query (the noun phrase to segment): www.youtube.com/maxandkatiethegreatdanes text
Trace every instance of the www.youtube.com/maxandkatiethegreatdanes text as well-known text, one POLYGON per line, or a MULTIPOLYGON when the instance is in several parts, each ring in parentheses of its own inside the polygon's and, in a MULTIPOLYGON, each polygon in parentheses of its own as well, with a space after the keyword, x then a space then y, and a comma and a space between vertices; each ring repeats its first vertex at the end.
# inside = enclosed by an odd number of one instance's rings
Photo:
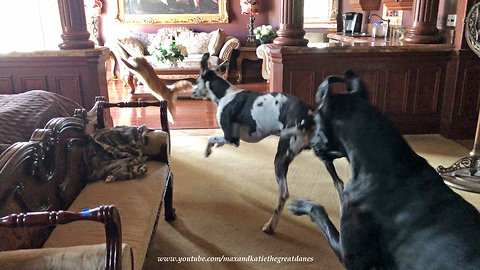
POLYGON ((260 262, 258 263, 267 262, 273 262, 279 264, 285 262, 303 262, 310 263, 314 261, 314 257, 290 256, 271 256, 273 255, 265 256, 255 256, 251 255, 245 256, 224 256, 226 255, 209 257, 203 256, 197 255, 199 256, 175 257, 157 257, 157 262, 175 262, 179 263, 190 262, 260 262))

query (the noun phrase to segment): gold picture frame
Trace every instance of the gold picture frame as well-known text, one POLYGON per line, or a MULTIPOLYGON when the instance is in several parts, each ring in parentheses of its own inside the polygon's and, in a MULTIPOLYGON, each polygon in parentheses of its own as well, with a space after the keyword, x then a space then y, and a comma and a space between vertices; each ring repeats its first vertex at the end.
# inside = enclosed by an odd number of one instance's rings
POLYGON ((204 24, 229 23, 227 8, 227 0, 210 0, 209 6, 198 6, 206 1, 187 0, 117 0, 117 4, 118 10, 116 19, 121 23, 134 24, 204 24))

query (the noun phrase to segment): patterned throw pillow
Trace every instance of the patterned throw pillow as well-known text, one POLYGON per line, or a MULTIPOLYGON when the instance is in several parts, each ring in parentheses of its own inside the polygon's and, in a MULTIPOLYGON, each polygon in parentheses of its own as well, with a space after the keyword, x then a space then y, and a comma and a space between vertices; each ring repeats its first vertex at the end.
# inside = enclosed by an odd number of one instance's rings
POLYGON ((189 55, 196 54, 202 54, 208 52, 208 47, 211 37, 211 33, 207 33, 203 32, 199 33, 187 32, 183 32, 177 37, 176 41, 178 45, 179 44, 185 46, 189 55))
POLYGON ((135 57, 144 55, 145 48, 140 41, 132 37, 125 37, 127 38, 122 38, 118 39, 122 46, 128 54, 135 57))
POLYGON ((222 29, 217 29, 211 33, 212 36, 209 42, 208 48, 208 52, 213 56, 218 56, 219 53, 224 43, 226 34, 225 35, 225 31, 222 29))

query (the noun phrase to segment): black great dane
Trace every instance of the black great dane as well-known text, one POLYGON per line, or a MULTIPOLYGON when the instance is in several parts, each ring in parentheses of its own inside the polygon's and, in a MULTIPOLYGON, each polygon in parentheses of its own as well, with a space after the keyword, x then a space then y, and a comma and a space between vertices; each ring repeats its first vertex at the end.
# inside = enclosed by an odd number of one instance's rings
POLYGON ((260 93, 241 89, 237 89, 222 77, 217 74, 222 65, 216 70, 209 70, 208 65, 209 54, 205 54, 201 61, 201 72, 193 91, 193 98, 200 98, 208 97, 217 105, 217 120, 224 134, 211 136, 208 140, 205 156, 211 155, 212 147, 228 144, 238 147, 240 139, 246 142, 257 142, 272 134, 280 137, 274 162, 276 178, 279 188, 279 197, 277 207, 269 221, 263 226, 263 231, 267 233, 273 233, 278 223, 280 215, 289 196, 286 177, 289 165, 296 155, 309 146, 314 130, 313 109, 295 96, 281 93, 260 93))
POLYGON ((426 160, 416 154, 402 137, 391 122, 386 119, 377 109, 368 103, 366 90, 362 80, 351 71, 346 71, 343 77, 331 76, 320 85, 315 99, 319 105, 315 118, 316 124, 316 133, 312 140, 312 146, 317 156, 328 164, 338 157, 347 157, 351 166, 351 179, 344 190, 339 189, 341 208, 340 233, 330 220, 324 208, 319 204, 306 200, 296 200, 288 207, 295 215, 308 215, 319 227, 343 265, 348 269, 480 269, 480 214, 473 206, 445 185, 442 179, 426 160), (330 83, 345 81, 348 93, 332 94, 329 90, 330 83))

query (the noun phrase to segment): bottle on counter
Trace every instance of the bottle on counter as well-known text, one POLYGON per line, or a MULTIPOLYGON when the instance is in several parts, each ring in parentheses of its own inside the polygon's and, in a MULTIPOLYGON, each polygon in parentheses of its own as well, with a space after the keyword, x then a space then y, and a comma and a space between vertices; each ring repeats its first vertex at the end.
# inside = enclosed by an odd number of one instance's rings
POLYGON ((372 30, 372 37, 383 37, 385 36, 386 28, 385 30, 386 26, 383 22, 384 21, 378 21, 380 22, 375 22, 373 27, 372 30))

